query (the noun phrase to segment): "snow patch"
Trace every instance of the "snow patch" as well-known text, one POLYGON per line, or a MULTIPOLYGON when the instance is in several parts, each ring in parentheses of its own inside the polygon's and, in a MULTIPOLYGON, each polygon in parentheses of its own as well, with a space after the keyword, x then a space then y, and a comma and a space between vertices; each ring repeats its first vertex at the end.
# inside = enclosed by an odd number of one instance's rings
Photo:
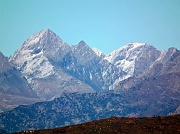
POLYGON ((96 48, 92 48, 92 49, 95 53, 96 55, 100 57, 100 56, 104 54, 100 51, 100 50, 96 48))

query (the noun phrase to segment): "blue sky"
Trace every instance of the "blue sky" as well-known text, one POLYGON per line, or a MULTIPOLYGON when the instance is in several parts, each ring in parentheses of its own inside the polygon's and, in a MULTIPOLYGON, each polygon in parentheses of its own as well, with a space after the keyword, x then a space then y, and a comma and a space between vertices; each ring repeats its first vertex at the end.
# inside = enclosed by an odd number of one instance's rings
POLYGON ((91 48, 95 47, 99 49, 104 53, 108 53, 130 42, 143 42, 154 45, 158 50, 166 50, 170 47, 175 47, 180 49, 180 0, 0 0, 0 50, 4 55, 9 56, 13 54, 23 43, 31 35, 44 29, 49 28, 62 38, 63 40, 73 46, 83 39, 91 48))

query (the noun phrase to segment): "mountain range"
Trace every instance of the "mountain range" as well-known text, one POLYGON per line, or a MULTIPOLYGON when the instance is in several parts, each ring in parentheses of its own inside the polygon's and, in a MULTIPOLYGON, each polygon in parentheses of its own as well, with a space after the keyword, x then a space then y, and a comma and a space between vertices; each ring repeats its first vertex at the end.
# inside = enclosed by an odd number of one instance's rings
POLYGON ((169 48, 168 51, 159 51, 151 45, 144 43, 130 43, 108 54, 104 54, 99 50, 95 48, 90 48, 84 41, 80 41, 77 45, 70 45, 64 41, 51 30, 46 29, 31 36, 23 44, 10 58, 5 57, 1 52, 0 57, 0 81, 1 109, 2 111, 11 110, 0 114, 0 120, 1 128, 9 132, 14 132, 29 129, 37 129, 52 128, 60 126, 75 124, 91 120, 110 117, 111 116, 142 116, 165 115, 172 113, 179 113, 180 101, 180 51, 175 48, 169 48), (25 106, 14 107, 25 104, 25 106))
POLYGON ((21 72, 31 86, 32 89, 36 92, 37 96, 44 100, 51 100, 60 96, 64 92, 77 92, 81 93, 88 92, 113 90, 117 86, 119 82, 124 80, 130 77, 138 76, 149 69, 150 66, 161 56, 161 52, 157 50, 152 46, 144 43, 130 43, 120 49, 116 50, 109 54, 104 54, 96 49, 91 49, 84 41, 80 41, 77 45, 69 45, 65 42, 58 36, 49 29, 46 29, 36 34, 32 35, 28 40, 24 42, 22 46, 16 51, 14 55, 10 57, 9 61, 15 65, 17 69, 21 72))

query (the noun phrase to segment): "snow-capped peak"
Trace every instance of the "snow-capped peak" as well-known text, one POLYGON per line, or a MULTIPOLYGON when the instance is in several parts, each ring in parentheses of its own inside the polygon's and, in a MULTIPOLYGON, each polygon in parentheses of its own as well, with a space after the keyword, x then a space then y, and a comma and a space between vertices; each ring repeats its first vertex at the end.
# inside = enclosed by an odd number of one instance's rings
POLYGON ((148 65, 144 65, 143 64, 144 68, 140 67, 142 66, 138 67, 143 69, 136 69, 137 63, 139 62, 141 63, 143 58, 144 61, 146 59, 147 64, 151 64, 154 60, 153 56, 155 56, 156 58, 158 52, 156 52, 157 50, 152 46, 145 43, 130 43, 126 45, 122 47, 121 47, 118 49, 105 56, 104 59, 109 61, 109 62, 113 64, 117 67, 121 69, 128 74, 124 78, 132 77, 134 75, 140 70, 143 70, 148 65), (154 55, 150 54, 153 53, 154 55))
POLYGON ((109 54, 106 55, 105 59, 109 61, 109 62, 113 62, 116 58, 117 57, 122 57, 119 59, 123 58, 128 57, 128 55, 132 52, 141 48, 147 44, 145 43, 128 43, 127 45, 123 46, 116 50, 115 50, 109 54))
MULTIPOLYGON (((104 54, 96 48, 91 49, 84 41, 81 41, 76 45, 69 46, 68 44, 64 42, 54 33, 50 29, 46 29, 36 34, 32 35, 21 47, 14 55, 11 59, 27 79, 29 83, 35 82, 40 83, 35 79, 42 79, 51 78, 55 76, 57 77, 57 82, 60 84, 59 87, 65 82, 59 82, 60 81, 69 80, 69 75, 71 74, 78 79, 85 82, 91 86, 96 88, 97 90, 102 89, 112 89, 117 86, 119 82, 125 79, 142 73, 156 60, 159 55, 155 48, 145 43, 130 43, 116 50, 109 54, 104 54), (108 83, 104 85, 104 83, 108 83), (59 71, 62 70, 62 72, 59 71), (65 73, 68 72, 68 74, 65 73)), ((51 87, 47 90, 50 91, 51 87)))
POLYGON ((56 58, 63 54, 65 48, 68 47, 67 43, 63 42, 60 38, 60 37, 55 34, 55 33, 48 29, 46 29, 34 34, 28 39, 24 43, 16 52, 10 59, 10 61, 14 62, 17 66, 19 70, 20 69, 23 67, 23 69, 22 73, 26 75, 27 76, 31 75, 35 72, 34 69, 38 75, 35 75, 39 77, 44 77, 52 74, 53 72, 53 67, 49 61, 51 59, 57 60, 56 59, 56 58), (62 52, 60 51, 61 49, 62 51, 62 52))
MULTIPOLYGON (((117 50, 115 51, 127 50, 127 51, 135 49, 142 47, 146 45, 146 43, 140 43, 137 42, 133 43, 129 43, 126 45, 122 47, 121 47, 117 50)), ((112 53, 113 53, 113 52, 112 51, 112 53)))
POLYGON ((59 36, 58 36, 52 31, 48 29, 44 29, 46 30, 43 30, 35 34, 34 34, 31 36, 30 37, 25 43, 25 44, 30 45, 32 45, 38 43, 39 45, 44 44, 48 45, 49 44, 50 46, 51 42, 52 42, 56 41, 57 43, 57 41, 62 42, 62 38, 61 40, 59 36))
POLYGON ((47 28, 47 29, 42 30, 41 33, 51 33, 55 34, 53 31, 47 28))

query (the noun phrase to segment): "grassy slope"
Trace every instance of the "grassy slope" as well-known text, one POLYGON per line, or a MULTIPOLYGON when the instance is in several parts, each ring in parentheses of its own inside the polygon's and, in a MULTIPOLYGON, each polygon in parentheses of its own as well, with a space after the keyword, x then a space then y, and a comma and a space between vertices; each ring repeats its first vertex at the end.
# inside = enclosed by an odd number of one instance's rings
POLYGON ((70 126, 47 130, 25 131, 27 132, 25 133, 44 134, 59 134, 63 133, 72 134, 93 134, 100 133, 104 134, 109 133, 117 134, 115 133, 126 134, 144 134, 148 133, 163 134, 180 134, 180 115, 171 115, 173 116, 169 116, 163 117, 164 116, 155 117, 131 118, 126 117, 122 118, 113 117, 105 119, 98 120, 81 124, 70 126))

